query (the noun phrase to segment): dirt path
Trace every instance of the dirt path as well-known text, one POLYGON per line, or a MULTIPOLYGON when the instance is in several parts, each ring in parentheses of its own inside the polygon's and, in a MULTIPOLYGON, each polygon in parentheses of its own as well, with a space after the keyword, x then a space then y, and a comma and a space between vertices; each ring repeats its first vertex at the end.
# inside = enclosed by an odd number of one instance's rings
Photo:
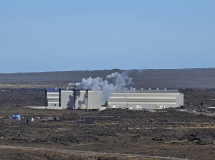
POLYGON ((143 155, 133 154, 126 154, 110 153, 96 152, 88 151, 72 150, 58 149, 44 148, 30 147, 18 146, 14 146, 0 145, 0 148, 5 149, 22 150, 38 151, 39 150, 44 152, 49 151, 53 152, 68 153, 80 155, 93 156, 99 156, 97 155, 104 156, 114 156, 128 158, 136 158, 151 159, 168 160, 188 160, 186 159, 176 158, 172 157, 168 157, 152 156, 143 155))

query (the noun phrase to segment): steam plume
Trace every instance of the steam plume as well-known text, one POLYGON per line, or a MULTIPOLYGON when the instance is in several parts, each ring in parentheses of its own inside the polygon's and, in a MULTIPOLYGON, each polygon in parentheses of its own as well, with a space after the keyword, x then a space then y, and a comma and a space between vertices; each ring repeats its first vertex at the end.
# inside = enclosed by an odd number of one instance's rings
POLYGON ((101 78, 100 77, 92 78, 91 77, 87 78, 88 79, 83 78, 81 83, 77 83, 73 84, 74 83, 70 83, 67 85, 74 85, 80 89, 87 90, 97 91, 101 91, 106 101, 108 100, 112 93, 118 90, 124 90, 124 88, 131 85, 132 83, 132 78, 127 75, 127 72, 120 73, 116 72, 111 74, 105 77, 107 78, 104 80, 101 78), (110 82, 107 80, 109 80, 113 83, 108 83, 110 82))

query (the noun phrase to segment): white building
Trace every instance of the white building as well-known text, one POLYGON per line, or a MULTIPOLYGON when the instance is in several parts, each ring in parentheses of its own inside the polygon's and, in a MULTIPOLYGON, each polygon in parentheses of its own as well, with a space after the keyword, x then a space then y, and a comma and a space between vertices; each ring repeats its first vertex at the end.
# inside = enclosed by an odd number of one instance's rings
POLYGON ((168 108, 173 107, 173 108, 184 105, 184 94, 179 92, 178 90, 136 90, 131 92, 126 90, 127 91, 119 91, 115 93, 113 93, 108 101, 108 106, 114 108, 119 108, 138 109, 146 108, 149 109, 157 109, 168 108))
POLYGON ((109 108, 116 108, 139 109, 157 109, 173 107, 173 108, 185 105, 184 104, 184 94, 179 92, 178 90, 140 90, 123 90, 112 93, 107 103, 103 96, 101 91, 78 90, 68 89, 46 89, 45 94, 46 92, 46 99, 45 104, 46 108, 55 109, 75 109, 98 110, 105 106, 109 108))

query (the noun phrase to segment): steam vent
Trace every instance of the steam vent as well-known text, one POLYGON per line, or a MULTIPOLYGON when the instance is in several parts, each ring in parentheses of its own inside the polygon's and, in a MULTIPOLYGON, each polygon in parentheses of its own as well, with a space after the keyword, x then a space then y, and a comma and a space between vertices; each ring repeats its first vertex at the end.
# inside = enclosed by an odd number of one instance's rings
POLYGON ((184 94, 179 92, 178 90, 158 89, 148 89, 134 90, 136 89, 128 90, 119 90, 111 93, 108 99, 106 99, 102 91, 81 90, 71 89, 65 89, 49 88, 45 90, 45 106, 42 108, 53 109, 73 109, 96 110, 101 110, 107 108, 118 108, 139 110, 144 109, 160 109, 172 107, 173 108, 178 107, 184 105, 184 94))

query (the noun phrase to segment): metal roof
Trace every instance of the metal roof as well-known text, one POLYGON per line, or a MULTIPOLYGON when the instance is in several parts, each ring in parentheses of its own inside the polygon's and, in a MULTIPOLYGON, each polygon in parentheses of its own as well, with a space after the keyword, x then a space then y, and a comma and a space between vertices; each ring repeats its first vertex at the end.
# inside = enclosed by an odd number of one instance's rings
POLYGON ((45 88, 46 92, 59 92, 59 89, 57 88, 46 88, 46 90, 45 88))
POLYGON ((113 93, 179 93, 179 91, 177 90, 118 90, 113 93))
MULTIPOLYGON (((167 90, 163 89, 149 89, 151 90, 147 89, 139 90, 132 89, 126 90, 127 89, 123 90, 117 90, 113 92, 116 93, 179 93, 179 91, 175 89, 165 89, 167 90)), ((49 92, 59 92, 59 89, 57 88, 46 88, 46 91, 49 92)), ((86 91, 84 90, 77 90, 69 88, 70 89, 64 89, 64 88, 60 90, 64 91, 68 91, 66 90, 71 91, 86 91)), ((93 91, 91 90, 90 90, 88 91, 93 91)))

